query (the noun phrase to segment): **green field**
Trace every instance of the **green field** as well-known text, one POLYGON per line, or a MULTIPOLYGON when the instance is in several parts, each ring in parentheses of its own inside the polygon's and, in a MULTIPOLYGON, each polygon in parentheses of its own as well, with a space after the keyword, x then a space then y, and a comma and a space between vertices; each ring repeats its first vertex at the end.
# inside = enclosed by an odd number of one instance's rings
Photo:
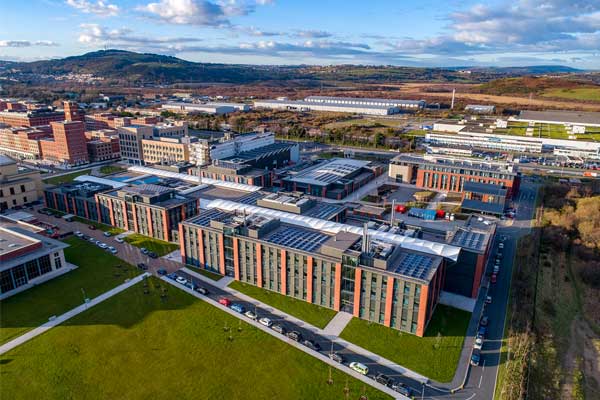
POLYGON ((596 87, 592 88, 589 88, 562 89, 552 89, 544 91, 542 95, 544 97, 548 97, 575 100, 600 101, 600 87, 596 87))
POLYGON ((118 166, 112 165, 106 165, 101 167, 100 167, 99 171, 103 174, 112 174, 125 171, 127 170, 123 168, 118 166))
POLYGON ((140 234, 134 233, 123 238, 126 242, 134 246, 141 248, 145 248, 158 254, 158 256, 162 256, 172 252, 179 248, 179 244, 172 243, 149 237, 140 234))
POLYGON ((111 254, 85 241, 75 237, 69 237, 63 241, 70 245, 64 252, 67 261, 80 267, 61 276, 10 297, 0 302, 0 344, 8 341, 48 321, 49 317, 61 314, 83 303, 83 289, 87 298, 93 298, 123 283, 125 279, 139 275, 137 270, 111 254), (115 268, 119 264, 122 268, 115 268))
POLYGON ((350 400, 366 394, 370 400, 391 398, 335 369, 331 369, 333 384, 326 384, 330 369, 326 364, 240 320, 155 278, 150 278, 146 294, 142 282, 120 293, 44 334, 1 356, 2 373, 1 398, 14 400, 25 399, 242 399, 310 399, 335 400, 344 398, 344 386, 348 386, 350 400), (159 297, 166 286, 166 298, 159 297))
POLYGON ((280 310, 308 323, 323 329, 336 314, 336 311, 299 300, 287 296, 238 281, 232 281, 228 287, 238 291, 280 310))
POLYGON ((448 382, 453 379, 458 363, 468 325, 471 317, 470 313, 439 304, 436 309, 423 338, 356 318, 352 319, 340 336, 344 339, 386 358, 438 382, 448 382))
POLYGON ((90 173, 92 169, 86 169, 67 174, 65 175, 52 177, 44 179, 43 180, 45 183, 53 185, 58 185, 62 183, 72 182, 75 178, 81 175, 85 175, 90 173))
POLYGON ((367 128, 387 127, 398 128, 401 121, 392 119, 381 118, 365 117, 361 117, 334 122, 324 125, 323 128, 337 128, 354 126, 369 127, 367 128))

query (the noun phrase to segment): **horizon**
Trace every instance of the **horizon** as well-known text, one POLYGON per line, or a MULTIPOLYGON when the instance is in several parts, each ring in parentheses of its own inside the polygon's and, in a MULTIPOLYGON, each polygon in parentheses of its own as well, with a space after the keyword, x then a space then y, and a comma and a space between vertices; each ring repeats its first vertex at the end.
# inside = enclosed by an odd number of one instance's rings
POLYGON ((370 5, 359 1, 318 3, 311 0, 298 4, 285 1, 267 0, 33 0, 28 2, 4 4, 0 24, 0 59, 8 61, 38 61, 79 55, 108 47, 122 50, 173 56, 191 62, 255 65, 376 65, 433 68, 563 66, 584 70, 597 70, 600 65, 600 3, 589 0, 520 0, 515 3, 504 0, 493 0, 483 5, 481 1, 447 2, 427 0, 417 6, 385 0, 370 5), (26 30, 21 21, 25 18, 31 21, 26 30))

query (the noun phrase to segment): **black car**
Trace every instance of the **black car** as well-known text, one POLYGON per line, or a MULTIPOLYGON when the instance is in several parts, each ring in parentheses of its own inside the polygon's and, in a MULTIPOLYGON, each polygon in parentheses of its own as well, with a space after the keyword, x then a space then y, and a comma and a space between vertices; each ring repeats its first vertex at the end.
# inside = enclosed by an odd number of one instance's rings
POLYGON ((150 251, 149 251, 147 255, 152 258, 154 259, 158 258, 158 257, 157 253, 150 251))
POLYGON ((321 346, 316 342, 312 340, 307 339, 302 342, 302 344, 311 349, 311 350, 318 351, 321 349, 321 346))
POLYGON ((280 325, 276 324, 272 326, 272 329, 277 332, 281 334, 286 334, 286 331, 284 327, 280 325))
POLYGON ((392 390, 393 390, 405 396, 410 398, 411 396, 411 391, 409 387, 402 383, 396 383, 391 386, 392 390))
POLYGON ((333 352, 335 353, 332 353, 328 354, 329 358, 334 361, 341 364, 344 360, 342 356, 340 354, 333 352))
POLYGON ((158 275, 165 276, 163 275, 167 275, 167 270, 163 268, 161 268, 157 270, 158 275))
POLYGON ((148 266, 144 263, 138 263, 137 266, 139 269, 144 271, 148 270, 148 266))
POLYGON ((203 295, 207 295, 209 293, 207 289, 199 286, 196 286, 194 290, 199 293, 203 295))
POLYGON ((383 385, 387 386, 391 386, 395 383, 393 379, 390 377, 382 373, 380 373, 375 376, 375 381, 383 385))
POLYGON ((291 331, 287 333, 286 336, 291 339, 298 342, 302 340, 302 335, 300 332, 296 331, 291 331))

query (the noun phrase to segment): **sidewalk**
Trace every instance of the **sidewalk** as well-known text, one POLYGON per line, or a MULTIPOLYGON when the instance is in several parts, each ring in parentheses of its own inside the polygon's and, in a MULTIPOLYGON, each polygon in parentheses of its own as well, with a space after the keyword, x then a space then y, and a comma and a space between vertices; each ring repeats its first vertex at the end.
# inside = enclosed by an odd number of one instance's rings
POLYGON ((0 346, 0 355, 1 355, 30 340, 44 333, 54 327, 60 324, 90 308, 119 293, 140 282, 146 277, 151 275, 149 273, 145 273, 138 276, 90 300, 90 303, 85 303, 53 319, 30 331, 0 346))
POLYGON ((226 287, 235 279, 226 276, 222 278, 218 281, 215 281, 190 269, 186 267, 180 268, 190 275, 196 278, 206 282, 212 285, 220 288, 226 290, 233 290, 226 287))
MULTIPOLYGON (((424 383, 430 382, 428 378, 382 357, 363 348, 346 341, 335 335, 329 334, 323 330, 308 323, 292 316, 233 289, 224 286, 222 289, 248 302, 266 309, 270 312, 294 323, 297 325, 323 336, 349 349, 354 352, 370 358, 387 367, 393 369, 398 373, 424 383)), ((214 286, 216 282, 199 274, 194 274, 193 276, 214 286)), ((182 270, 192 276, 194 272, 184 267, 182 270)))
MULTIPOLYGON (((357 372, 342 364, 335 362, 319 352, 311 350, 305 346, 276 332, 273 330, 264 326, 258 322, 247 318, 241 318, 241 314, 234 311, 230 308, 221 304, 216 301, 204 296, 185 286, 177 283, 168 278, 163 276, 160 279, 212 305, 233 316, 278 339, 331 366, 340 370, 356 379, 385 393, 391 396, 395 399, 409 399, 368 377, 357 372)), ((199 279, 205 280, 211 284, 216 282, 197 273, 199 279)), ((238 292, 225 287, 224 289, 235 293, 236 296, 243 297, 238 292)), ((183 268, 187 274, 190 270, 183 268)), ((266 308, 269 306, 262 305, 266 308)))
POLYGON ((339 336, 344 329, 351 320, 353 318, 352 314, 340 311, 336 315, 327 325, 323 330, 324 333, 328 335, 339 336))

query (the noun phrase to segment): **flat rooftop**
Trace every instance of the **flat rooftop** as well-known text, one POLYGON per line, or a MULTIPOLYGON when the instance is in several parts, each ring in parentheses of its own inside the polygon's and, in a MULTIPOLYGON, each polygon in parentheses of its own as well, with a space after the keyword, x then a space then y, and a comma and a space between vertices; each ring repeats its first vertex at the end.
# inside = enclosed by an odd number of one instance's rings
POLYGON ((295 175, 288 178, 286 178, 294 182, 318 185, 327 185, 345 178, 370 164, 370 162, 366 161, 342 158, 338 158, 322 162, 302 170, 295 175))
POLYGON ((456 158, 445 156, 434 156, 430 155, 424 156, 420 156, 412 154, 402 154, 393 158, 391 162, 402 162, 440 166, 457 167, 468 169, 487 171, 509 173, 517 174, 511 170, 512 166, 507 163, 484 161, 472 159, 456 158))
POLYGON ((367 105, 353 104, 347 104, 339 102, 335 103, 321 103, 312 101, 298 100, 273 100, 258 100, 255 102, 260 103, 286 105, 304 106, 308 108, 319 106, 326 106, 335 107, 356 109, 358 110, 367 108, 371 109, 384 110, 388 110, 394 106, 367 105))
POLYGON ((507 189, 500 185, 469 181, 465 181, 463 185, 463 191, 469 192, 473 192, 482 194, 486 194, 506 197, 507 193, 507 189))
POLYGON ((576 125, 600 125, 600 112, 565 111, 535 111, 525 110, 520 112, 520 113, 516 120, 533 121, 541 121, 560 124, 565 123, 576 125))
POLYGON ((426 102, 423 100, 407 100, 397 99, 375 98, 369 98, 347 97, 325 96, 309 96, 305 98, 305 101, 310 102, 320 102, 324 101, 339 102, 349 101, 354 102, 385 103, 386 104, 408 104, 421 105, 426 102))

